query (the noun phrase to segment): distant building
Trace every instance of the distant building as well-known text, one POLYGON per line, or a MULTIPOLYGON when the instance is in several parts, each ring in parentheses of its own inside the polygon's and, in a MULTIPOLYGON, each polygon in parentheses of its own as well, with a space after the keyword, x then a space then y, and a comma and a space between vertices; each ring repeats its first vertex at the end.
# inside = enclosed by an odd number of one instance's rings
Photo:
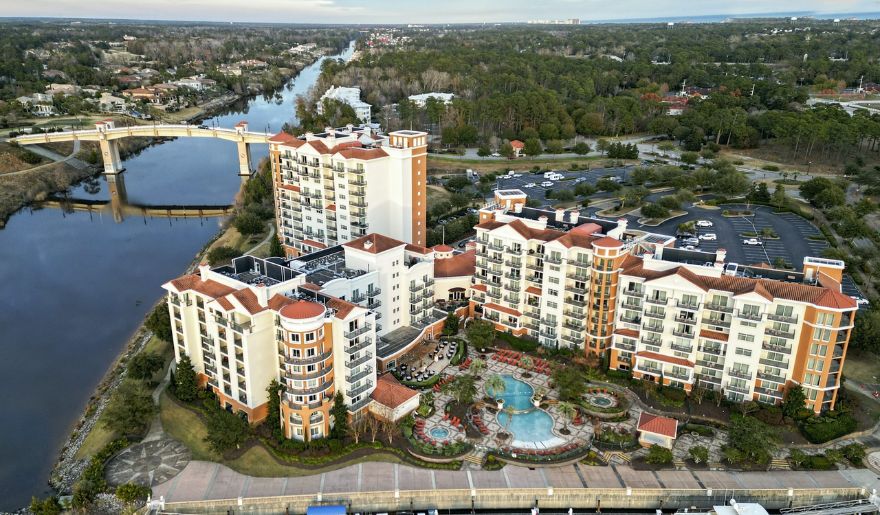
POLYGON ((416 106, 421 107, 425 106, 429 98, 433 98, 443 103, 448 105, 454 97, 454 94, 450 93, 442 93, 433 92, 429 93, 425 93, 416 95, 412 95, 407 98, 411 101, 414 102, 416 106))
POLYGON ((513 149, 513 153, 514 153, 513 157, 516 158, 523 156, 524 147, 524 143, 519 140, 513 140, 509 142, 513 149))
POLYGON ((353 108, 359 120, 366 123, 370 122, 371 116, 371 105, 361 100, 360 95, 361 91, 359 87, 341 87, 331 86, 321 97, 316 107, 319 114, 323 114, 323 101, 326 99, 335 100, 347 104, 353 108))
POLYGON ((80 93, 80 87, 72 84, 49 84, 46 89, 47 94, 51 95, 58 94, 72 95, 80 93))
POLYGON ((101 112, 117 113, 121 113, 125 110, 126 100, 106 92, 103 92, 98 102, 98 107, 101 112))
POLYGON ((678 421, 672 418, 654 415, 646 412, 642 412, 638 420, 637 429, 639 435, 638 440, 643 447, 650 447, 654 445, 658 445, 671 450, 677 435, 678 421))

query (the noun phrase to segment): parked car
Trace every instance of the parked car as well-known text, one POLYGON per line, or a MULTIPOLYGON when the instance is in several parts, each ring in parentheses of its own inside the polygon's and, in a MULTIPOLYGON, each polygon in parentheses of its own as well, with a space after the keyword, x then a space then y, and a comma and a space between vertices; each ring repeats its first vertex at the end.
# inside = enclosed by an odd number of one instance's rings
POLYGON ((201 129, 208 129, 210 128, 206 125, 199 125, 198 128, 201 129))
POLYGON ((541 184, 542 187, 551 187, 555 184, 551 181, 543 181, 541 184))
POLYGON ((536 187, 536 183, 532 182, 526 184, 522 187, 527 188, 532 188, 536 187))
POLYGON ((523 174, 517 173, 512 176, 515 178, 521 178, 523 174))
POLYGON ((705 241, 716 241, 717 237, 715 233, 707 233, 705 234, 701 234, 698 238, 705 241))
POLYGON ((685 232, 679 232, 675 235, 677 239, 682 239, 693 238, 695 235, 693 233, 685 232))
POLYGON ((761 241, 755 238, 749 238, 743 240, 743 244, 753 246, 760 245, 764 244, 761 241))
POLYGON ((862 306, 866 306, 870 304, 870 302, 866 299, 862 297, 858 296, 851 296, 857 303, 857 305, 862 306))
POLYGON ((700 240, 697 238, 692 237, 682 240, 682 244, 686 245, 687 246, 692 246, 696 247, 700 245, 700 240))
POLYGON ((699 220, 695 223, 697 227, 713 227, 713 223, 711 221, 705 220, 699 220))
POLYGON ((496 152, 491 154, 491 157, 496 157, 494 158, 500 157, 502 156, 498 153, 496 152))

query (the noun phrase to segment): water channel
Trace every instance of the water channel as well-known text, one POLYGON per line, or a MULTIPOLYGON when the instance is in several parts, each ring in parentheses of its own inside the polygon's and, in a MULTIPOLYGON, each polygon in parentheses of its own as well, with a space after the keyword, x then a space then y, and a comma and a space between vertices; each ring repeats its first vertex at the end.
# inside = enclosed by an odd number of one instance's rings
MULTIPOLYGON (((48 475, 59 451, 100 380, 155 301, 162 295, 161 284, 181 273, 207 241, 219 230, 220 218, 164 218, 129 215, 119 221, 107 210, 65 212, 57 208, 26 209, 12 216, 0 234, 0 389, 5 408, 0 413, 0 512, 25 506, 33 495, 46 495, 48 475)), ((125 161, 124 183, 129 203, 145 205, 223 205, 231 202, 240 184, 235 144, 226 141, 197 138, 181 138, 148 148, 125 161)), ((279 132, 284 122, 293 121, 295 96, 307 92, 319 77, 322 59, 304 69, 276 95, 245 100, 203 123, 231 128, 240 120, 247 120, 251 131, 279 132)), ((70 194, 71 198, 101 201, 109 200, 107 181, 102 177, 77 186, 70 194)), ((253 165, 268 152, 266 146, 253 146, 253 165)), ((330 58, 350 58, 353 45, 339 55, 330 58)))

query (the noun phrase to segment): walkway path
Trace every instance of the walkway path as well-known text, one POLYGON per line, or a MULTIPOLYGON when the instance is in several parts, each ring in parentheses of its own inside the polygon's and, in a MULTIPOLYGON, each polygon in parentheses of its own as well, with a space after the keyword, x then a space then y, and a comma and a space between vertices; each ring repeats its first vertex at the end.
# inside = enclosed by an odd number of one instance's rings
POLYGON ((792 488, 796 489, 850 487, 880 488, 880 482, 871 471, 863 470, 794 472, 790 471, 756 472, 690 471, 637 471, 628 466, 592 467, 578 464, 555 468, 535 468, 508 466, 498 471, 456 471, 432 470, 381 462, 367 462, 312 476, 269 478, 254 477, 240 474, 220 464, 202 461, 191 461, 179 475, 153 488, 153 498, 164 497, 166 502, 263 497, 287 495, 320 495, 326 498, 343 498, 346 492, 377 492, 398 489, 404 499, 408 490, 492 489, 555 488, 648 488, 737 489, 792 488))
POLYGON ((91 166, 75 157, 80 151, 80 141, 74 141, 74 145, 71 154, 63 156, 53 151, 38 145, 23 146, 22 148, 49 159, 53 161, 52 163, 47 163, 23 170, 0 172, 0 175, 16 175, 34 171, 46 168, 60 162, 64 162, 78 170, 83 170, 91 166))

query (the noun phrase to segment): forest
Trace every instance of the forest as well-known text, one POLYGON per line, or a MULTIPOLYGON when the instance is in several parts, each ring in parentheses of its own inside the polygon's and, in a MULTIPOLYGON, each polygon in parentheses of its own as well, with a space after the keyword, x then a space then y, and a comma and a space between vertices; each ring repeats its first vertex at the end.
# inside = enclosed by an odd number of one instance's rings
MULTIPOLYGON (((327 61, 316 94, 331 84, 362 88, 362 99, 374 105, 377 121, 387 128, 414 127, 441 134, 443 147, 488 146, 499 149, 503 140, 539 138, 547 148, 571 147, 577 136, 604 137, 643 133, 666 134, 692 151, 709 142, 747 149, 772 140, 796 159, 840 159, 859 149, 878 151, 879 118, 863 114, 851 117, 840 108, 807 106, 810 95, 835 93, 880 79, 878 22, 802 20, 796 23, 781 19, 734 23, 680 25, 605 25, 557 27, 438 28, 428 32, 413 32, 407 46, 366 50, 361 58, 349 63, 327 61), (666 105, 684 86, 701 88, 705 97, 691 96, 682 116, 666 116, 666 105), (424 92, 450 92, 456 95, 449 105, 430 101, 420 109, 406 97, 424 92)), ((307 100, 301 109, 314 109, 307 100)))

